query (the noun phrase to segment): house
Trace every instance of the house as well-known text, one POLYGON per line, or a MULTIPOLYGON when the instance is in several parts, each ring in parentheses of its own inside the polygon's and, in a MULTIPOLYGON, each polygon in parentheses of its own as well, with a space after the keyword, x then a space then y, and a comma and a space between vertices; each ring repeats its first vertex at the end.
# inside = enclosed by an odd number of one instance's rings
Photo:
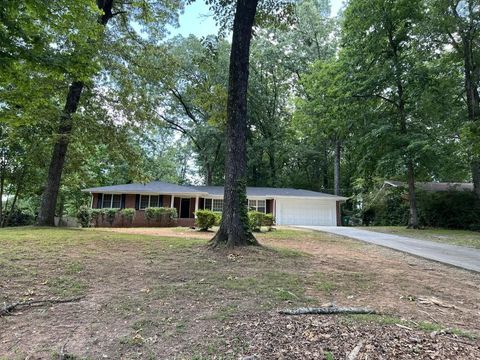
MULTIPOLYGON (((163 207, 176 208, 178 215, 178 226, 194 226, 194 212, 199 209, 207 209, 220 212, 223 208, 223 194, 224 190, 222 186, 183 186, 157 181, 144 184, 135 183, 83 189, 92 195, 92 208, 133 208, 137 210, 132 226, 143 226, 156 225, 147 223, 143 211, 148 207, 163 207)), ((340 204, 348 198, 308 190, 281 188, 255 187, 247 187, 248 209, 273 214, 278 225, 341 225, 340 204)), ((118 218, 114 225, 122 225, 118 218)))
MULTIPOLYGON (((415 187, 421 190, 434 192, 455 191, 468 191, 473 192, 473 183, 446 182, 415 182, 415 187)), ((407 188, 408 184, 404 182, 391 180, 384 181, 384 186, 396 188, 403 187, 407 188)))

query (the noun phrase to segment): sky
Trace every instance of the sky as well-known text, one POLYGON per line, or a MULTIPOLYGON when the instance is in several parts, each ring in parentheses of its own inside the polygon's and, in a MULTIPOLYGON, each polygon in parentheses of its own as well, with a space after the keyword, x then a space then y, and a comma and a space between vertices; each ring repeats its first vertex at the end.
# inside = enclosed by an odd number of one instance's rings
MULTIPOLYGON (((212 14, 203 0, 198 0, 189 5, 186 6, 185 11, 179 18, 180 27, 171 29, 171 36, 180 35, 186 37, 191 34, 201 37, 217 33, 217 27, 213 18, 212 14)), ((341 7, 343 0, 331 0, 332 8, 332 14, 336 14, 341 7)))

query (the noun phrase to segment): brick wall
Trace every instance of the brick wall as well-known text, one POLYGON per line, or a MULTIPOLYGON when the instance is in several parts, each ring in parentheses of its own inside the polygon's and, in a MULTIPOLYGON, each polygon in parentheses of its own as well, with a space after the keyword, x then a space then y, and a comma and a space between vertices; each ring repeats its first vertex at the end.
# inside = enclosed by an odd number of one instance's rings
MULTIPOLYGON (((117 214, 116 218, 112 226, 115 227, 162 227, 181 226, 190 227, 194 226, 195 218, 194 220, 192 211, 191 218, 185 219, 177 219, 174 223, 164 220, 147 222, 145 218, 145 211, 141 210, 136 210, 134 219, 131 224, 124 220, 120 214, 117 214)), ((125 208, 135 208, 136 196, 135 194, 126 194, 125 199, 125 208)), ((163 207, 170 207, 171 203, 171 195, 163 195, 163 207)), ((99 194, 92 194, 93 198, 92 206, 94 209, 98 208, 99 194)), ((110 223, 104 220, 104 221, 99 220, 98 224, 94 224, 95 226, 104 227, 110 227, 110 223)), ((179 200, 174 199, 179 205, 179 200)), ((193 210, 195 202, 193 198, 193 210)))

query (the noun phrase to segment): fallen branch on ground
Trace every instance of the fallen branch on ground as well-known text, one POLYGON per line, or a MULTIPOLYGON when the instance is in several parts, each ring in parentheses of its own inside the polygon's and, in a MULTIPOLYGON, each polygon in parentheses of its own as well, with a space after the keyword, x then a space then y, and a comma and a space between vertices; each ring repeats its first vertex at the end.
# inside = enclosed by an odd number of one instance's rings
POLYGON ((364 341, 363 340, 359 342, 355 348, 351 351, 347 357, 347 360, 356 360, 357 357, 360 351, 363 346, 364 341))
POLYGON ((279 311, 280 314, 289 315, 317 314, 379 314, 374 310, 369 308, 347 307, 327 306, 329 307, 308 308, 288 309, 279 311))
POLYGON ((84 298, 86 296, 77 297, 65 299, 60 299, 56 298, 54 299, 34 300, 17 302, 9 305, 5 304, 3 308, 0 311, 0 317, 8 315, 20 307, 35 306, 40 306, 50 304, 68 303, 72 302, 76 302, 84 298))

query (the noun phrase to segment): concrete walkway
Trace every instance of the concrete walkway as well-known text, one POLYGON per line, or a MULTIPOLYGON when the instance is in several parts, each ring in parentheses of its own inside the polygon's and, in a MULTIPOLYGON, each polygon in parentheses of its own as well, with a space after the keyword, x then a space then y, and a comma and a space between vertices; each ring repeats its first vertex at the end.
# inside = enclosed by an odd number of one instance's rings
POLYGON ((319 231, 331 233, 394 249, 428 259, 470 270, 480 272, 480 250, 476 249, 423 240, 402 236, 387 234, 348 227, 318 226, 300 226, 298 227, 319 231))

